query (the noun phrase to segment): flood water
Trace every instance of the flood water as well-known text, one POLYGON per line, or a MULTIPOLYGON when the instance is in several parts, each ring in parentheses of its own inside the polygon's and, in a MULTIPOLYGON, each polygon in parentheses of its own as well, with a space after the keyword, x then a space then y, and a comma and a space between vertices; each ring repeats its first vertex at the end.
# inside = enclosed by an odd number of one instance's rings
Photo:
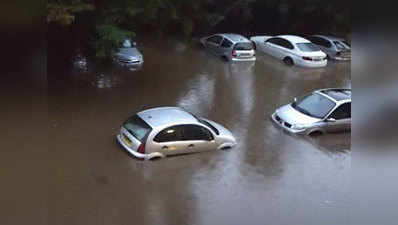
MULTIPOLYGON (((5 198, 11 206, 1 211, 11 219, 4 221, 27 224, 34 219, 39 220, 44 224, 71 225, 128 224, 237 224, 271 224, 275 225, 296 224, 347 224, 349 217, 349 187, 351 160, 350 133, 328 134, 314 138, 289 135, 273 124, 269 117, 276 108, 289 102, 295 97, 305 94, 315 89, 331 87, 351 87, 350 63, 330 62, 326 68, 316 69, 291 68, 259 52, 256 63, 227 63, 198 48, 175 49, 172 44, 146 44, 140 45, 145 60, 144 67, 135 71, 118 66, 97 66, 80 62, 72 71, 61 71, 59 77, 49 84, 44 98, 32 101, 32 96, 21 95, 17 98, 2 98, 15 106, 10 114, 14 118, 21 118, 37 129, 24 131, 22 127, 14 127, 15 134, 21 130, 25 133, 39 132, 43 129, 50 132, 46 138, 31 140, 29 146, 23 145, 18 152, 10 151, 16 148, 16 143, 10 141, 5 143, 10 149, 8 153, 20 158, 18 165, 6 164, 10 177, 21 177, 32 168, 51 167, 50 171, 38 170, 37 174, 27 173, 32 187, 20 187, 18 180, 6 186, 11 191, 15 186, 22 193, 17 199, 5 198), (238 142, 238 146, 226 151, 212 151, 204 153, 171 157, 155 161, 141 161, 130 156, 117 144, 115 137, 123 121, 132 114, 145 109, 160 106, 178 106, 203 117, 219 122, 231 130, 238 142), (19 204, 27 207, 38 206, 26 216, 11 221, 17 214, 12 207, 19 204), (26 112, 37 106, 38 100, 46 110, 44 114, 26 116, 26 112), (46 200, 31 194, 30 190, 47 195, 46 200), (26 157, 36 160, 30 163, 23 162, 26 157), (45 127, 39 121, 39 117, 45 121, 45 127), (47 146, 42 151, 38 146, 47 146)), ((27 133, 20 140, 30 139, 27 133)), ((11 122, 5 127, 13 127, 11 122)), ((55 77, 59 74, 48 74, 55 77)))

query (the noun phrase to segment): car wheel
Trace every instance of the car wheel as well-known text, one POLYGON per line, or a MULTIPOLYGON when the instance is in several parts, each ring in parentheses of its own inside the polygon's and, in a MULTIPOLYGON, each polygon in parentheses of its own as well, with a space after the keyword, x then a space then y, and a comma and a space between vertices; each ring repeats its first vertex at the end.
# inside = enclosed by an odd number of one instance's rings
POLYGON ((220 150, 228 150, 232 148, 231 146, 227 146, 220 148, 220 150))
POLYGON ((162 159, 162 157, 160 156, 156 156, 154 157, 153 157, 147 160, 153 161, 156 161, 162 159))
POLYGON ((313 131, 309 133, 309 136, 314 137, 315 137, 319 136, 323 134, 324 133, 318 130, 315 131, 313 131))
POLYGON ((222 58, 224 61, 228 62, 229 60, 227 56, 223 55, 222 58))
POLYGON ((289 57, 285 57, 287 58, 284 58, 283 62, 287 65, 289 66, 293 66, 294 64, 293 60, 289 57))

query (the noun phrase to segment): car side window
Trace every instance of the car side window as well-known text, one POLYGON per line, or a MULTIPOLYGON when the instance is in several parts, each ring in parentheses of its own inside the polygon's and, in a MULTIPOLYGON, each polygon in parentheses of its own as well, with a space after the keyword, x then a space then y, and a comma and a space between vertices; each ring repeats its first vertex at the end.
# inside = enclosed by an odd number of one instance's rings
POLYGON ((181 126, 175 126, 164 129, 155 136, 154 141, 159 143, 163 142, 167 142, 182 141, 182 137, 181 126))
POLYGON ((204 127, 196 125, 185 125, 182 130, 182 132, 183 140, 187 140, 185 141, 192 140, 202 140, 209 141, 214 139, 213 136, 209 130, 208 130, 204 127))
POLYGON ((308 40, 317 45, 322 45, 320 39, 320 38, 313 36, 309 37, 307 37, 308 40))
POLYGON ((229 48, 234 44, 232 42, 225 38, 222 43, 221 46, 221 47, 225 48, 229 48))
POLYGON ((285 48, 290 49, 294 49, 294 47, 290 42, 290 41, 283 39, 280 40, 280 45, 285 48))
POLYGON ((207 42, 210 42, 216 44, 220 44, 223 39, 224 38, 218 35, 214 35, 216 36, 213 36, 207 39, 207 42))
POLYGON ((351 103, 345 103, 341 105, 329 116, 329 118, 333 118, 337 120, 346 119, 352 118, 351 117, 351 103))
POLYGON ((278 38, 271 38, 269 39, 265 42, 271 43, 277 45, 278 45, 277 41, 278 43, 278 38))
POLYGON ((316 37, 312 36, 313 37, 309 37, 308 40, 309 40, 313 43, 317 45, 324 46, 322 47, 330 48, 332 46, 331 42, 325 39, 320 37, 316 37))

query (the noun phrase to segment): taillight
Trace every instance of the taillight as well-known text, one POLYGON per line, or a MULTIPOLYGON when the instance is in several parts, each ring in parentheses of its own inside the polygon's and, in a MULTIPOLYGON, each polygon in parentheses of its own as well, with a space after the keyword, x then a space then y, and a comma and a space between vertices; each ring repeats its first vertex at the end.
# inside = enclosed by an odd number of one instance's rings
POLYGON ((256 50, 256 45, 254 41, 252 41, 252 45, 254 50, 256 50))
POLYGON ((145 140, 143 141, 142 142, 138 148, 137 151, 138 153, 145 154, 145 145, 146 141, 145 140))
POLYGON ((232 56, 235 57, 237 57, 237 54, 235 50, 232 51, 232 56))
POLYGON ((312 58, 311 57, 303 56, 302 59, 312 61, 312 58))

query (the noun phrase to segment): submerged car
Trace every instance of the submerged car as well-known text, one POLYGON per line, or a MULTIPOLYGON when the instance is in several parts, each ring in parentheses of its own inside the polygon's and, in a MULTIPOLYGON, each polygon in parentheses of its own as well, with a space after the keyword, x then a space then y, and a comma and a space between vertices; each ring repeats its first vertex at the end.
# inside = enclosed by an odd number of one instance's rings
POLYGON ((130 39, 126 39, 115 55, 115 60, 119 63, 129 66, 140 66, 145 62, 141 53, 136 47, 136 43, 131 41, 130 39))
POLYGON ((276 58, 282 60, 286 64, 290 66, 295 65, 306 67, 325 67, 327 64, 327 56, 319 47, 312 43, 308 40, 298 36, 290 35, 282 35, 278 36, 254 36, 249 39, 254 42, 256 46, 257 51, 261 51, 276 58))
POLYGON ((339 89, 334 88, 330 89, 325 89, 317 90, 306 96, 296 99, 291 103, 281 107, 274 112, 271 117, 274 122, 287 131, 292 133, 299 134, 317 135, 328 132, 335 132, 349 130, 351 129, 351 89, 339 89))
POLYGON ((203 47, 204 47, 216 55, 228 61, 255 61, 256 59, 255 54, 255 50, 251 41, 241 35, 235 34, 217 34, 202 38, 200 41, 203 47))
POLYGON ((321 50, 327 54, 328 58, 336 60, 351 60, 351 48, 348 42, 341 38, 331 36, 317 35, 313 35, 306 38, 318 46, 321 50))
POLYGON ((130 153, 136 157, 146 159, 162 158, 169 155, 173 155, 191 153, 219 149, 225 149, 233 147, 237 142, 230 131, 218 123, 203 118, 199 118, 192 114, 178 107, 161 107, 159 108, 154 108, 143 111, 136 114, 125 121, 117 137, 118 142, 130 153))

